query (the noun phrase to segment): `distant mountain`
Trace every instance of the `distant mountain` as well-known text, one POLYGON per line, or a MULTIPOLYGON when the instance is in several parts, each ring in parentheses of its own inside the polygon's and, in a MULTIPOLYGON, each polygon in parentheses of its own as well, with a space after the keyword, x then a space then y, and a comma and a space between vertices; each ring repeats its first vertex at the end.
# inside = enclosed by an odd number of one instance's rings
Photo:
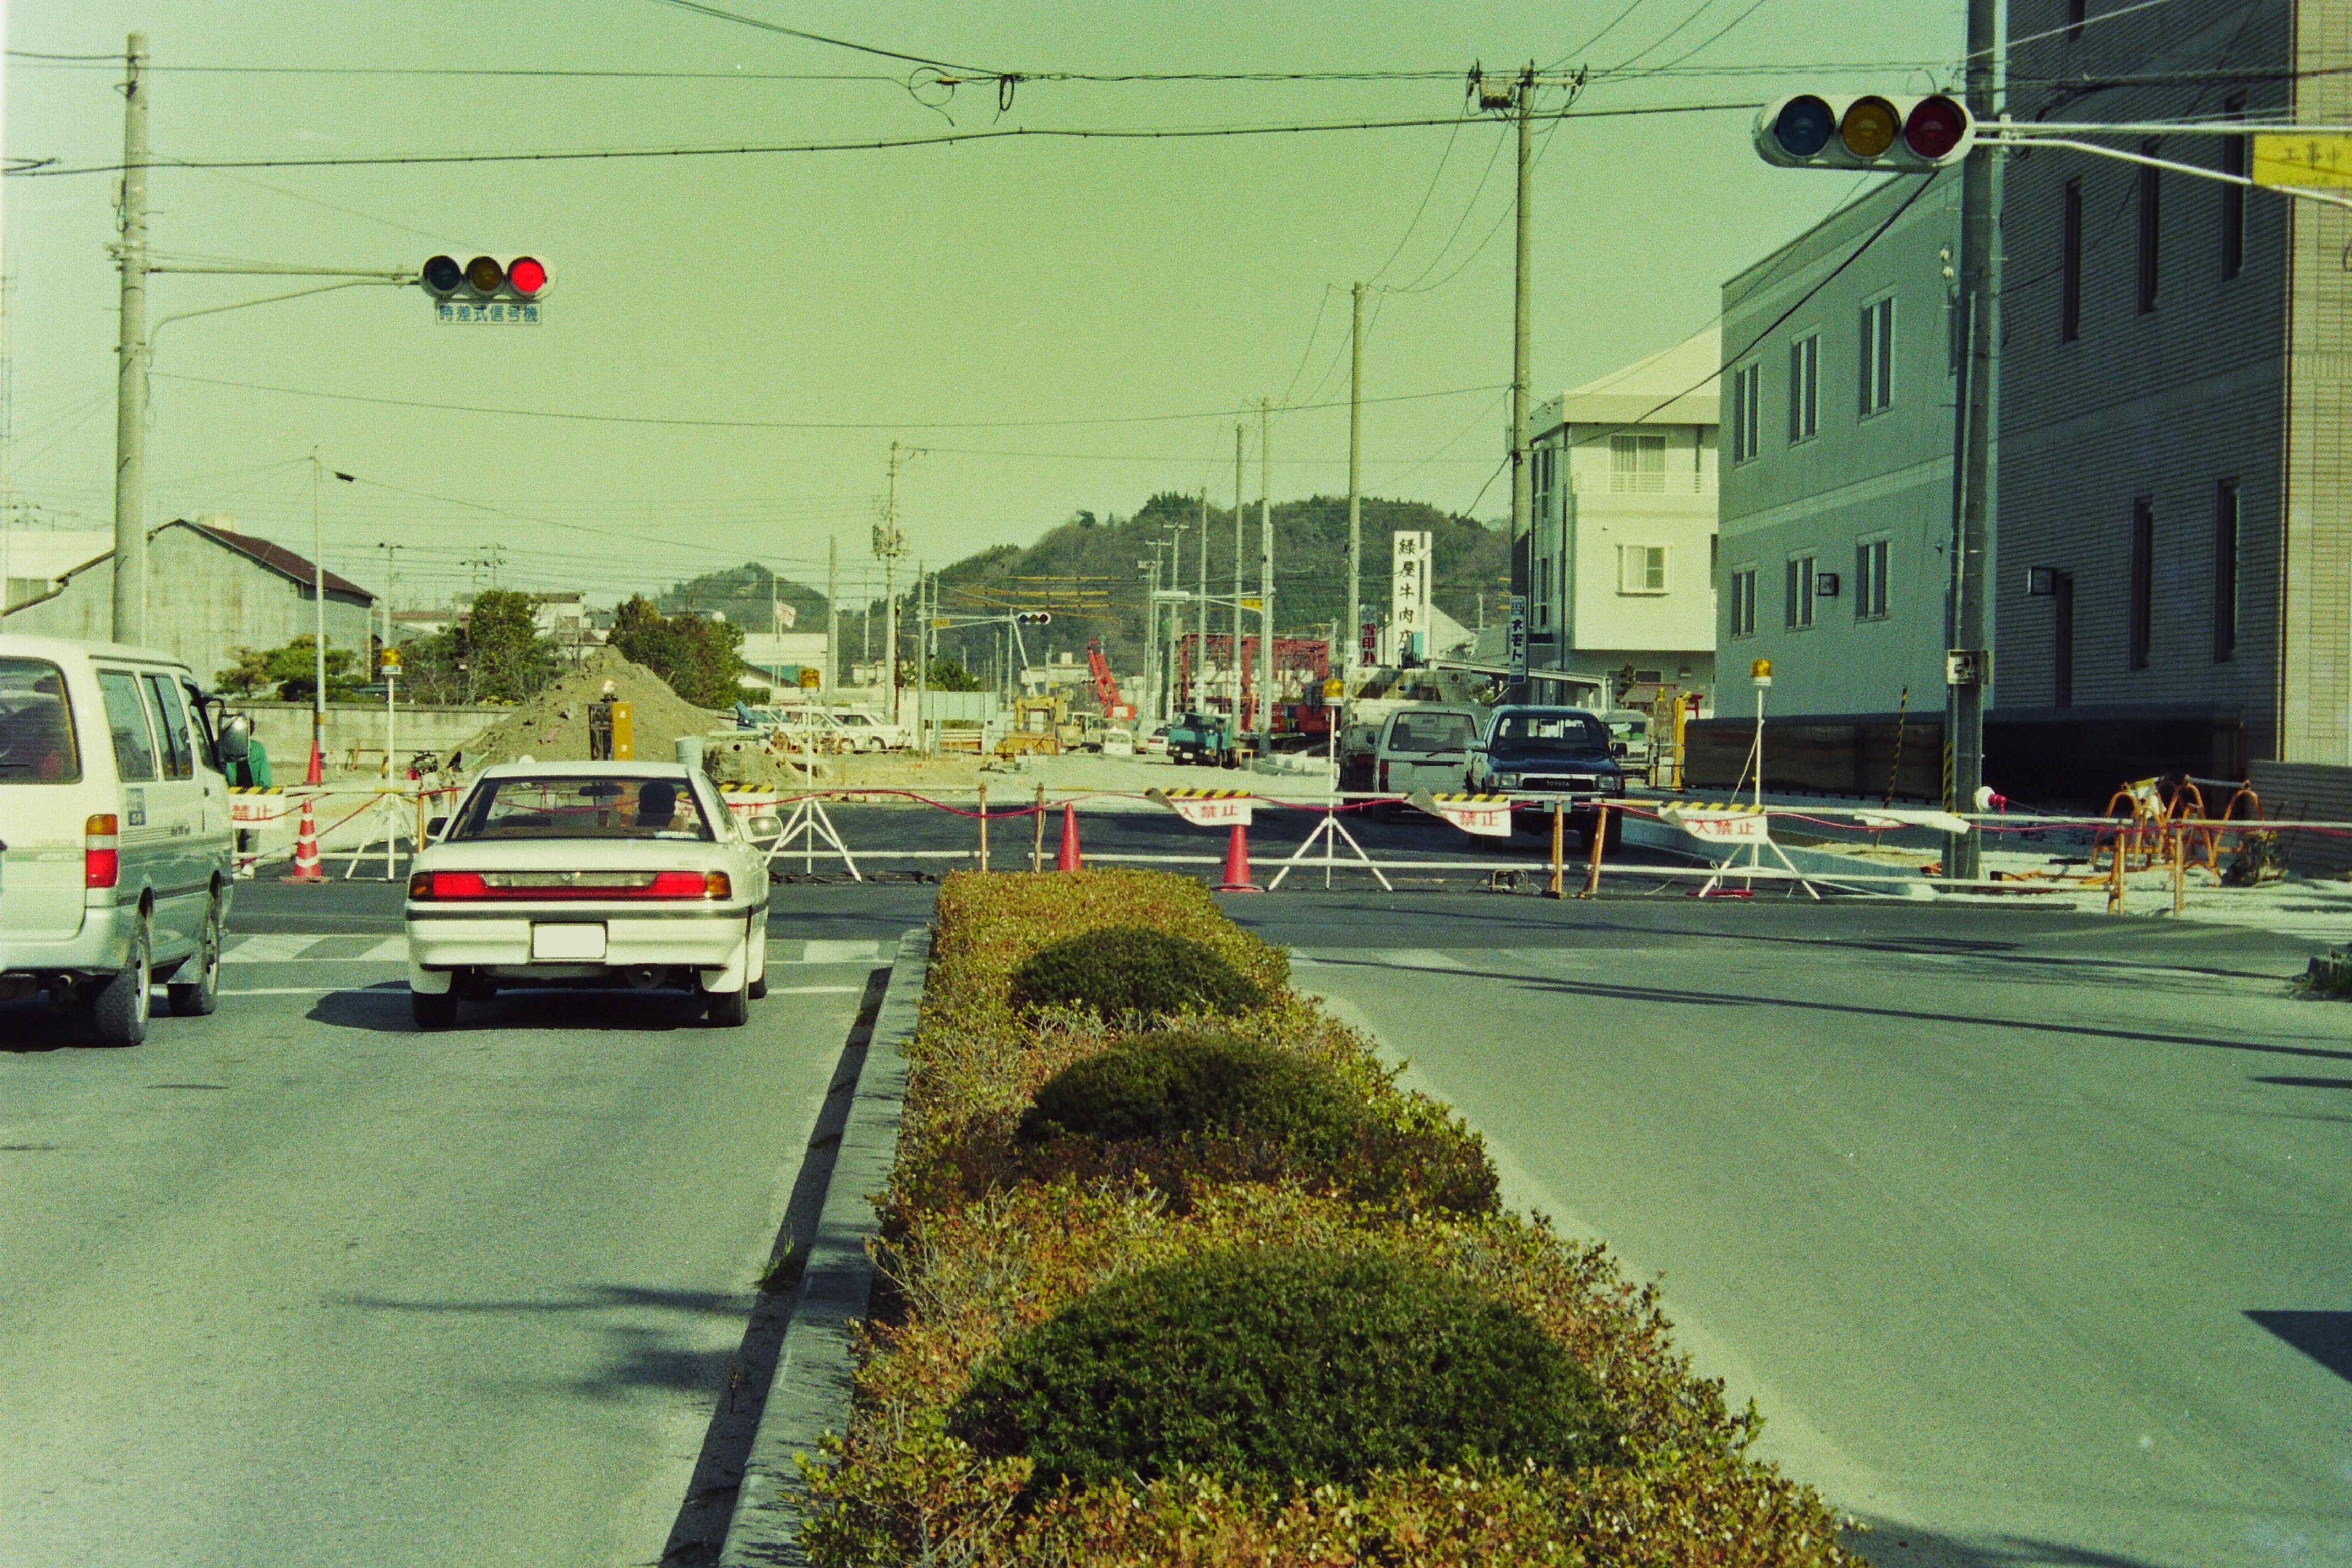
MULTIPOLYGON (((1097 637, 1115 668, 1129 672, 1142 665, 1148 571, 1154 542, 1179 541, 1178 587, 1198 587, 1201 507, 1196 498, 1163 491, 1125 519, 1080 511, 1029 546, 992 546, 938 571, 938 605, 942 617, 1039 610, 1054 614, 1050 627, 1025 633, 1030 657, 1079 649, 1097 637)), ((1366 498, 1360 503, 1363 530, 1361 601, 1369 615, 1385 616, 1391 535, 1399 531, 1429 531, 1434 554, 1433 596, 1440 607, 1467 626, 1490 622, 1507 614, 1509 577, 1508 530, 1443 512, 1425 503, 1366 498)), ((1344 497, 1318 496, 1274 505, 1276 621, 1283 635, 1326 635, 1346 611, 1347 504, 1344 497)), ((719 611, 753 633, 769 629, 772 573, 754 561, 675 584, 656 598, 664 613, 719 611)), ((1208 510, 1210 593, 1231 595, 1235 549, 1234 510, 1212 506, 1208 510)), ((997 636, 990 626, 940 631, 940 650, 985 675, 997 636)), ((823 594, 789 579, 774 577, 774 601, 794 607, 797 630, 822 629, 825 611, 823 594)), ((1255 505, 1243 510, 1244 594, 1259 592, 1260 523, 1255 505)), ((844 603, 841 643, 852 655, 861 644, 859 607, 844 603)), ((1223 630, 1226 612, 1214 610, 1212 630, 1223 630)))

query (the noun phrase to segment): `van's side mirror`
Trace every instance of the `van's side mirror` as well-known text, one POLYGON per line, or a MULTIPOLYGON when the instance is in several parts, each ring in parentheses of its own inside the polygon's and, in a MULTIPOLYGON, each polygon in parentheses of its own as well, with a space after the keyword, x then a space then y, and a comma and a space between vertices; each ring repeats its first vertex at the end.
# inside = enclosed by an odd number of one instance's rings
POLYGON ((745 819, 743 825, 746 835, 754 841, 772 840, 780 837, 784 828, 781 818, 772 814, 752 815, 745 819))
POLYGON ((446 828, 448 818, 446 814, 429 816, 426 826, 426 836, 429 840, 438 841, 446 828))
POLYGON ((221 725, 216 742, 218 754, 225 763, 244 762, 250 755, 251 742, 250 720, 242 714, 227 717, 221 725))

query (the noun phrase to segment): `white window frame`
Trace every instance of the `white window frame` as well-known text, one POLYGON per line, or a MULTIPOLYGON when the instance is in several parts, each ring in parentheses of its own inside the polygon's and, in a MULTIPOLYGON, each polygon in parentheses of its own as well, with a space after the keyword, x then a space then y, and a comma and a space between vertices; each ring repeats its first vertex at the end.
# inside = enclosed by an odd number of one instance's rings
POLYGON ((1895 297, 1890 293, 1865 302, 1862 307, 1858 331, 1858 390, 1859 417, 1867 420, 1889 411, 1895 403, 1895 297))
POLYGON ((1784 570, 1784 629, 1794 631, 1811 630, 1815 625, 1814 609, 1817 587, 1817 555, 1808 552, 1789 554, 1784 570))
POLYGON ((1753 564, 1735 566, 1730 576, 1730 622, 1728 635, 1732 637, 1750 637, 1756 635, 1757 583, 1759 569, 1753 564))
POLYGON ((1857 540, 1854 592, 1854 617, 1857 622, 1881 621, 1889 618, 1889 581, 1891 563, 1891 539, 1883 535, 1857 540))
POLYGON ((1670 592, 1670 549, 1664 544, 1621 544, 1617 546, 1618 566, 1618 594, 1624 596, 1661 596, 1670 592))
POLYGON ((1610 488, 1615 493, 1664 493, 1666 489, 1666 457, 1669 437, 1663 432, 1613 433, 1610 438, 1611 470, 1610 488))
POLYGON ((1812 439, 1819 435, 1820 418, 1819 378, 1820 358, 1820 332, 1814 331, 1791 341, 1790 347, 1789 441, 1793 446, 1812 439))
POLYGON ((1735 466, 1754 460, 1759 454, 1760 374, 1761 365, 1760 361, 1733 367, 1732 445, 1731 459, 1735 466))

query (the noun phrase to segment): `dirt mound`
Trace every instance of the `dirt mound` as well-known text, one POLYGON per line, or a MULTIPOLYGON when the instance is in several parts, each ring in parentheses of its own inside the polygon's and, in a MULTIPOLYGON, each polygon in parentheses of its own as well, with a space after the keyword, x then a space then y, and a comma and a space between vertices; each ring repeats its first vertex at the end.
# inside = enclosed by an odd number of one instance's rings
POLYGON ((541 761, 588 759, 588 711, 608 679, 614 683, 616 699, 631 706, 636 759, 646 761, 674 761, 677 738, 732 725, 730 716, 700 709, 682 700, 657 674, 609 648, 596 648, 543 690, 486 730, 466 750, 466 762, 476 766, 514 761, 527 755, 541 761))

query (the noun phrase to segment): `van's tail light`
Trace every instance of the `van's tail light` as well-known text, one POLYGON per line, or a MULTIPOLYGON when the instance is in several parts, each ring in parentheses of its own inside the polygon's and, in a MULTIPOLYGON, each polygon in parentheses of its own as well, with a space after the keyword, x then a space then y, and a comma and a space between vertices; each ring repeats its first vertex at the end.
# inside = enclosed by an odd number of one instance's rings
POLYGON ((667 870, 651 873, 549 873, 442 871, 415 873, 410 879, 409 898, 412 901, 477 900, 523 902, 702 899, 723 900, 731 896, 731 879, 723 871, 667 870))
POLYGON ((1377 788, 1380 792, 1386 793, 1390 787, 1390 763, 1386 759, 1379 763, 1377 788))
POLYGON ((85 826, 85 886, 89 889, 112 889, 118 885, 120 878, 119 817, 113 814, 95 814, 87 817, 85 826))

